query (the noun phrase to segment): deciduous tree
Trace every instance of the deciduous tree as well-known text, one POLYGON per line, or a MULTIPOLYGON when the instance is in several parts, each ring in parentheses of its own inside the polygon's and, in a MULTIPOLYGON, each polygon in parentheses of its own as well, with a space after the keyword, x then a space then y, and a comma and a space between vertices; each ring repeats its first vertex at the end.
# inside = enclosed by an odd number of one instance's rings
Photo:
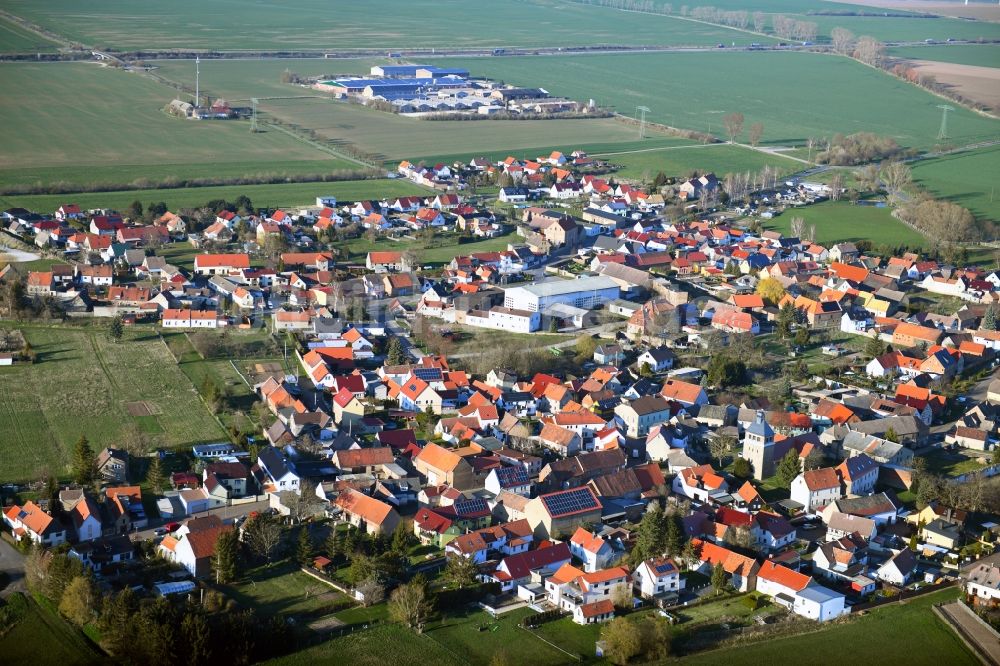
POLYGON ((748 137, 750 145, 754 147, 758 146, 763 135, 764 129, 764 124, 757 122, 750 125, 749 130, 748 137))
POLYGON ((429 608, 426 598, 426 593, 423 586, 411 582, 400 586, 391 594, 388 609, 391 617, 396 621, 405 624, 408 628, 415 629, 421 634, 429 608))
POLYGON ((836 27, 831 30, 830 37, 835 52, 846 55, 850 54, 853 46, 854 38, 854 34, 849 30, 840 27, 836 27))
POLYGON ((776 305, 784 296, 786 292, 783 286, 777 279, 770 277, 766 277, 758 282, 756 289, 756 293, 765 301, 771 305, 776 305))
POLYGON ((723 117, 723 124, 730 141, 730 143, 735 143, 737 138, 743 132, 744 116, 741 112, 734 112, 728 114, 723 117))
POLYGON ((637 624, 624 617, 614 619, 605 625, 601 632, 601 639, 604 644, 604 654, 613 663, 619 665, 627 664, 633 657, 641 653, 642 647, 642 634, 637 624))
POLYGON ((470 558, 458 555, 448 557, 447 564, 442 576, 447 583, 459 589, 475 584, 478 573, 478 569, 470 558))

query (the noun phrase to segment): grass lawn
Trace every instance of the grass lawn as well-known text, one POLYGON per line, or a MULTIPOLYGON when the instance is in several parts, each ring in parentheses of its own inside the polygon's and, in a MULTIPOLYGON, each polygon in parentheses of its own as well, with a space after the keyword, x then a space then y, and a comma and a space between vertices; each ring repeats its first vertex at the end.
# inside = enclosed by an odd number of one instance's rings
POLYGON ((723 617, 740 618, 747 618, 753 615, 768 615, 774 612, 781 611, 780 607, 774 606, 769 604, 765 605, 766 597, 762 597, 761 608, 751 610, 744 600, 747 595, 740 595, 733 597, 726 597, 722 599, 680 609, 673 613, 681 617, 685 624, 694 624, 718 620, 723 617))
POLYGON ((714 172, 721 177, 727 173, 758 172, 766 165, 778 168, 783 175, 801 170, 807 165, 793 160, 734 145, 724 144, 706 144, 699 146, 668 147, 660 150, 642 149, 633 152, 601 154, 593 155, 623 168, 615 172, 615 177, 652 179, 660 170, 668 175, 685 176, 694 171, 699 173, 714 172))
MULTIPOLYGON (((260 170, 269 160, 315 160, 316 171, 323 171, 330 155, 277 131, 250 135, 247 121, 194 122, 173 117, 161 110, 175 97, 175 90, 141 75, 87 63, 21 64, 0 64, 6 92, 0 100, 0 114, 5 118, 7 130, 2 151, 5 169, 61 166, 88 167, 154 164, 173 164, 179 172, 186 163, 242 163, 249 173, 260 170), (71 102, 66 98, 66 90, 73 90, 71 102)), ((92 170, 91 180, 101 181, 99 170, 92 170)))
POLYGON ((568 616, 555 621, 544 623, 531 631, 570 653, 580 655, 587 662, 592 662, 597 660, 595 652, 596 648, 596 643, 600 638, 602 625, 598 624, 582 625, 576 623, 568 616))
POLYGON ((383 622, 389 619, 388 607, 386 603, 381 603, 369 607, 357 606, 337 612, 335 616, 347 625, 361 625, 370 623, 374 621, 383 622))
POLYGON ((969 209, 979 218, 995 222, 1000 221, 1000 192, 996 191, 996 181, 995 174, 1000 173, 1000 146, 993 147, 916 162, 912 166, 913 180, 936 196, 948 199, 969 209))
POLYGON ((40 666, 73 666, 106 663, 106 660, 82 634, 74 629, 51 610, 40 605, 31 597, 27 597, 27 610, 23 618, 8 632, 0 638, 0 653, 5 664, 36 664, 40 666))
MULTIPOLYGON (((935 144, 941 117, 939 98, 912 85, 848 59, 822 54, 768 51, 749 53, 720 50, 707 53, 604 54, 561 56, 552 67, 539 67, 537 59, 518 57, 478 59, 447 58, 447 66, 464 66, 479 73, 520 85, 542 86, 554 95, 596 100, 600 104, 613 106, 621 113, 632 117, 638 104, 651 108, 648 120, 723 135, 722 117, 737 110, 745 115, 744 141, 750 125, 759 121, 764 126, 763 143, 773 145, 805 144, 806 138, 864 131, 892 137, 905 147, 928 148, 935 144), (697 77, 681 76, 676 73, 697 71, 697 77)), ((955 145, 995 137, 1000 130, 1000 122, 959 107, 949 117, 949 132, 955 145)), ((989 29, 1000 33, 1000 25, 991 25, 989 29)))
POLYGON ((272 616, 278 614, 293 616, 298 615, 321 616, 327 613, 333 603, 347 599, 343 594, 301 572, 296 564, 290 561, 285 561, 268 567, 264 567, 248 572, 236 584, 225 586, 226 594, 235 599, 242 605, 253 609, 262 616, 272 616))
POLYGON ((0 19, 0 52, 9 53, 50 53, 57 50, 57 44, 38 34, 23 28, 19 25, 5 19, 0 19))
POLYGON ((917 664, 947 664, 951 666, 980 663, 967 650, 956 635, 932 613, 931 605, 957 597, 957 590, 949 589, 912 600, 902 605, 890 604, 871 611, 845 624, 831 623, 818 631, 785 638, 776 638, 758 643, 687 656, 683 662, 692 664, 728 666, 793 663, 802 666, 830 664, 831 655, 842 654, 846 645, 861 663, 868 663, 868 659, 859 655, 877 655, 877 663, 887 666, 913 666, 917 664))
POLYGON ((165 344, 150 331, 127 330, 123 343, 115 344, 108 339, 102 325, 55 328, 19 325, 38 356, 37 363, 0 369, 0 432, 4 433, 5 455, 0 458, 0 481, 35 479, 43 467, 60 476, 68 471, 72 448, 80 435, 86 435, 97 450, 111 444, 127 425, 134 424, 145 432, 154 432, 157 446, 180 447, 228 439, 206 409, 190 380, 177 366, 165 344))
POLYGON ((316 196, 335 196, 341 200, 352 200, 410 195, 427 195, 430 191, 402 179, 377 179, 353 181, 256 185, 242 185, 125 191, 63 195, 22 195, 0 196, 0 207, 22 206, 31 210, 47 212, 53 211, 69 199, 83 208, 103 207, 124 210, 136 199, 144 203, 164 201, 171 210, 199 207, 209 201, 219 199, 233 201, 241 195, 249 196, 256 207, 314 206, 316 196))
POLYGON ((458 611, 439 623, 433 623, 428 626, 426 635, 467 663, 488 665, 492 656, 501 650, 505 652, 509 663, 541 666, 563 664, 569 661, 568 656, 543 642, 532 638, 529 632, 517 626, 520 619, 535 612, 526 608, 502 614, 497 621, 483 611, 469 612, 458 611), (480 631, 480 626, 488 626, 488 630, 480 631))
POLYGON ((802 217, 807 225, 816 224, 817 242, 824 244, 848 241, 870 240, 875 246, 884 245, 894 246, 906 245, 912 248, 919 248, 926 245, 927 239, 891 216, 891 208, 879 208, 872 206, 858 206, 846 201, 838 201, 787 209, 776 218, 764 222, 766 227, 789 235, 791 222, 794 217, 802 217))
MULTIPOLYGON (((921 457, 926 461, 928 471, 937 474, 950 477, 957 476, 981 469, 985 466, 978 461, 979 456, 970 456, 938 449, 921 457)), ((989 454, 980 454, 984 457, 990 458, 989 454)))
POLYGON ((438 643, 425 635, 419 635, 399 625, 386 623, 368 630, 358 631, 347 636, 330 640, 287 656, 264 662, 265 666, 308 666, 349 664, 353 666, 384 666, 388 664, 395 666, 459 666, 467 661, 458 658, 438 643))
POLYGON ((989 67, 1000 67, 1000 46, 993 44, 978 44, 974 45, 942 45, 897 47, 887 50, 890 56, 917 60, 924 60, 989 67))

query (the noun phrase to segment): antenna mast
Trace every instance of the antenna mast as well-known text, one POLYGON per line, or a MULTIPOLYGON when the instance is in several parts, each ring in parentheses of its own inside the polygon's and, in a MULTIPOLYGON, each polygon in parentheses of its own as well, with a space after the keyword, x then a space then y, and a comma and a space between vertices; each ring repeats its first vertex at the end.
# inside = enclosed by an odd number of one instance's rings
POLYGON ((200 107, 200 56, 196 56, 196 81, 195 104, 196 108, 200 107))
POLYGON ((250 130, 251 133, 255 133, 259 132, 257 121, 257 110, 258 98, 251 98, 252 110, 250 130))

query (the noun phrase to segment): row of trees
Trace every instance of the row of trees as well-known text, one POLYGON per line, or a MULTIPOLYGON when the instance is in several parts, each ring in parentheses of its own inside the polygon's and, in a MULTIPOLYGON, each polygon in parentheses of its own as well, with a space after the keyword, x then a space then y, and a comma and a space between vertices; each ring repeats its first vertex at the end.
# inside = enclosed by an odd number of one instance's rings
POLYGON ((815 22, 798 20, 781 15, 776 15, 772 17, 772 25, 774 34, 778 37, 784 39, 803 41, 811 41, 815 40, 818 32, 818 26, 815 22))
POLYGON ((919 197, 898 209, 899 218, 917 228, 932 239, 939 239, 947 245, 955 241, 972 242, 982 240, 984 236, 983 228, 968 210, 951 202, 934 200, 927 197, 919 197))
MULTIPOLYGON (((816 155, 816 162, 834 165, 854 165, 888 159, 905 155, 906 153, 893 138, 879 136, 869 132, 860 132, 851 135, 835 134, 832 139, 826 141, 826 148, 816 155)), ((810 140, 814 144, 816 140, 810 140)))
POLYGON ((780 177, 780 172, 777 167, 766 165, 760 171, 754 172, 748 171, 741 173, 727 173, 722 180, 723 189, 728 195, 730 201, 746 201, 755 192, 766 190, 772 190, 776 188, 780 177))

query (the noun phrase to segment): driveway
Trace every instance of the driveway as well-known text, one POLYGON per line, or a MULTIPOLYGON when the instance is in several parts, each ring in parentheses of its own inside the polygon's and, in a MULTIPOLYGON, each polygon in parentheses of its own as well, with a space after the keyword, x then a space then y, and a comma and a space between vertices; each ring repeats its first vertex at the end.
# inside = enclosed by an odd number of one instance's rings
POLYGON ((997 638, 997 633, 993 630, 971 610, 961 602, 955 601, 939 607, 941 612, 959 635, 978 655, 984 663, 995 665, 1000 664, 1000 642, 997 638))
POLYGON ((7 576, 8 584, 4 589, 0 589, 0 598, 5 598, 14 592, 18 591, 22 592, 26 591, 26 587, 24 577, 24 557, 20 552, 4 539, 0 539, 0 570, 7 576))
POLYGON ((150 521, 150 527, 144 530, 129 535, 133 541, 143 541, 156 538, 154 530, 169 522, 182 522, 188 518, 203 517, 209 515, 216 515, 224 522, 231 522, 238 518, 255 511, 259 512, 269 508, 269 501, 265 499, 260 501, 241 505, 222 507, 179 518, 172 518, 168 520, 155 519, 150 521))

